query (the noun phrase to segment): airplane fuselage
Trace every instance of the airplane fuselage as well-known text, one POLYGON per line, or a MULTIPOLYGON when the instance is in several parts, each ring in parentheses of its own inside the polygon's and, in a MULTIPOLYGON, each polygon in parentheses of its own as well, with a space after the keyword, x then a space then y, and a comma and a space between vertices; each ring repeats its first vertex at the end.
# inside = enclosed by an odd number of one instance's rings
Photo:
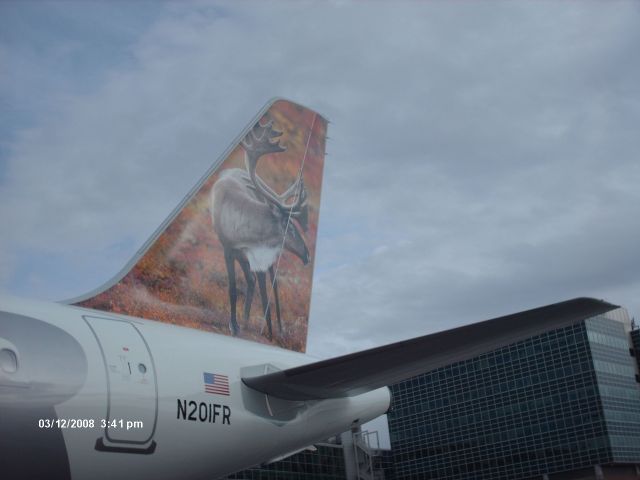
POLYGON ((242 383, 241 378, 306 364, 318 360, 310 356, 262 344, 163 323, 71 306, 3 298, 0 306, 0 426, 2 453, 17 470, 15 478, 27 477, 42 471, 76 479, 99 478, 211 479, 277 458, 349 429, 352 424, 366 422, 386 412, 390 403, 389 389, 383 388, 358 396, 318 401, 288 401, 271 397, 253 390, 242 383))

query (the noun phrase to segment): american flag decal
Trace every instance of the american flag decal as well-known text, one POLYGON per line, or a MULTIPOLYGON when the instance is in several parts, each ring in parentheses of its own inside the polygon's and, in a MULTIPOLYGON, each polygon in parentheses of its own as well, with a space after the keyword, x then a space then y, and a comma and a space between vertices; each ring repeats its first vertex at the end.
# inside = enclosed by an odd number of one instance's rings
POLYGON ((204 384, 204 388, 206 393, 222 395, 230 396, 229 386, 228 376, 214 373, 203 372, 204 384))

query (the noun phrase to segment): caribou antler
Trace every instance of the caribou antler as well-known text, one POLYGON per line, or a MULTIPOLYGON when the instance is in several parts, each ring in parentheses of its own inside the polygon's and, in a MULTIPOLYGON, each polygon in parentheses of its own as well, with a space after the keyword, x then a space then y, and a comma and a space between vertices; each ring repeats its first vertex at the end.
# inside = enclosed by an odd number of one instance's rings
POLYGON ((300 177, 281 195, 277 195, 259 176, 255 175, 255 179, 250 187, 254 190, 258 191, 265 199, 269 203, 278 208, 285 215, 297 220, 306 232, 308 227, 308 210, 307 201, 308 195, 303 181, 300 177), (285 202, 292 197, 295 199, 291 204, 285 202))
MULTIPOLYGON (((301 174, 293 186, 297 187, 294 203, 289 207, 287 207, 286 213, 290 215, 292 218, 296 218, 304 230, 305 232, 308 227, 308 216, 307 193, 301 174)), ((286 191, 289 192, 291 188, 286 191)))
POLYGON ((269 120, 264 126, 257 122, 241 142, 246 154, 245 160, 247 169, 252 182, 252 187, 262 195, 267 201, 280 209, 286 215, 297 219, 306 231, 308 210, 306 204, 307 194, 301 174, 296 180, 283 194, 279 195, 270 188, 256 173, 257 161, 264 154, 282 152, 287 149, 277 141, 272 143, 272 139, 280 137, 283 133, 273 129, 273 121, 269 120), (292 197, 296 198, 292 203, 286 203, 292 197))
POLYGON ((279 138, 283 133, 272 129, 273 123, 272 119, 263 126, 258 121, 252 128, 242 141, 242 145, 248 155, 256 160, 264 154, 282 152, 286 150, 286 148, 280 145, 278 141, 272 143, 270 139, 279 138))

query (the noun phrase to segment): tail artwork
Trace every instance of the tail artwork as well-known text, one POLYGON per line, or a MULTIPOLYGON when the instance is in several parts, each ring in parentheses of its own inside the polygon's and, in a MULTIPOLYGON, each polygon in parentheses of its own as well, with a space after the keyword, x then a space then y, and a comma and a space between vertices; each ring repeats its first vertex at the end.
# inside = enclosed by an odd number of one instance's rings
POLYGON ((74 305, 170 323, 277 345, 295 351, 305 352, 312 283, 313 263, 317 233, 327 121, 316 112, 279 98, 269 103, 243 133, 225 156, 217 162, 122 271, 98 290, 67 302, 74 305), (243 305, 241 319, 237 303, 241 297, 243 305), (259 299, 254 298, 257 283, 259 299))

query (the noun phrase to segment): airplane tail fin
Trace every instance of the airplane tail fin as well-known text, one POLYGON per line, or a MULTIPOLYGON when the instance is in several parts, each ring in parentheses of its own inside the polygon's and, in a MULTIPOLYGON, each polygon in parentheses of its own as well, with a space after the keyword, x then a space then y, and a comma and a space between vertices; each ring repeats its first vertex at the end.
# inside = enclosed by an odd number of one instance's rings
POLYGON ((270 102, 248 126, 224 155, 207 173, 127 265, 110 281, 92 292, 67 302, 74 305, 182 325, 276 345, 296 351, 305 351, 307 333, 324 158, 327 121, 315 112, 286 100, 277 99, 270 102))

